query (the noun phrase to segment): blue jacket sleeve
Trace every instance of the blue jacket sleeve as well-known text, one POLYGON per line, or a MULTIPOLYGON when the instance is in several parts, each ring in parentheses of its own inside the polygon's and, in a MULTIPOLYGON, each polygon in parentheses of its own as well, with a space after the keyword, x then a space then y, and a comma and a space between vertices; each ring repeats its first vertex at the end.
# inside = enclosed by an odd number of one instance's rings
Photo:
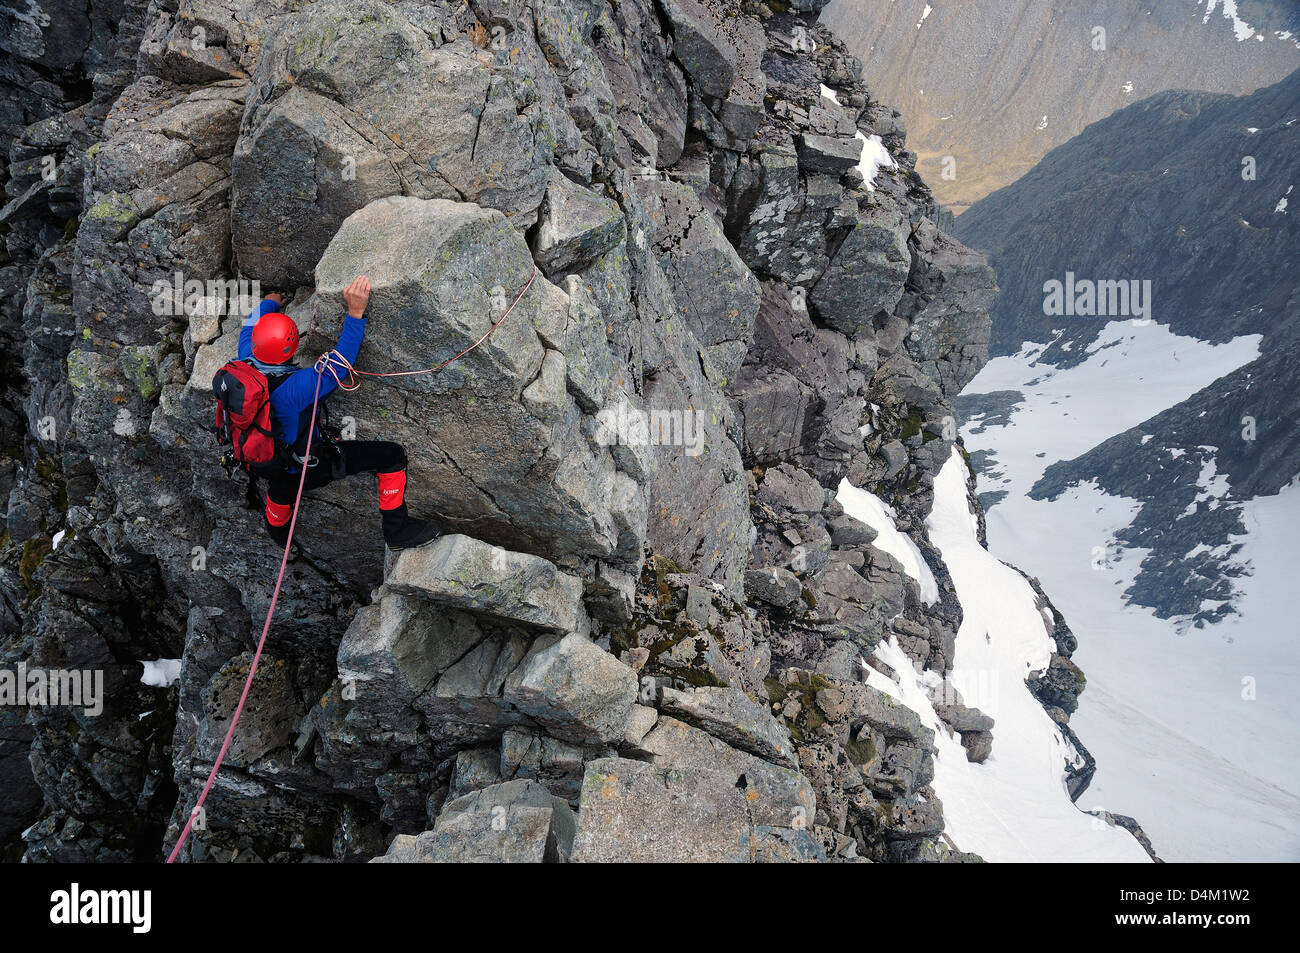
MULTIPOLYGON (((276 389, 275 398, 277 403, 296 412, 309 406, 316 393, 316 371, 310 367, 295 371, 276 389)), ((343 329, 335 349, 351 364, 355 364, 365 331, 365 319, 345 316, 343 329)), ((326 372, 321 379, 318 397, 322 398, 336 389, 337 384, 332 374, 326 372)))

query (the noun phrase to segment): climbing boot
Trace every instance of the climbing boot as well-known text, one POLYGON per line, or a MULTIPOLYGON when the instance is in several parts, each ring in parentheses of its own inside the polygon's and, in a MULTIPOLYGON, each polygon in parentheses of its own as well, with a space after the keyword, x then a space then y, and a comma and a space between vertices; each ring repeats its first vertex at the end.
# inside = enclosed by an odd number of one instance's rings
POLYGON ((428 521, 412 517, 408 513, 404 503, 400 506, 382 511, 383 536, 386 544, 394 552, 423 545, 439 538, 442 534, 440 529, 434 524, 428 521))

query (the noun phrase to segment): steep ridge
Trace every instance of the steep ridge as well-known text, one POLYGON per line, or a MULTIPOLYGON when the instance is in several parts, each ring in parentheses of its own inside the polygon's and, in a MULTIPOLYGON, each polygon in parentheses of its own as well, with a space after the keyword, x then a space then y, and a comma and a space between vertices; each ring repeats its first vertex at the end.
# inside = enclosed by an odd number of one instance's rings
MULTIPOLYGON (((528 286, 509 322, 444 374, 367 383, 332 404, 357 437, 400 439, 411 457, 411 503, 444 523, 450 535, 395 557, 379 545, 371 486, 351 480, 308 495, 300 544, 245 715, 184 860, 972 860, 948 837, 934 787, 936 731, 977 767, 999 744, 996 724, 948 686, 963 609, 926 527, 936 479, 957 444, 951 400, 984 363, 994 278, 984 259, 947 235, 889 109, 871 102, 858 62, 815 19, 820 2, 801 0, 785 12, 724 0, 421 3, 338 0, 280 5, 230 1, 127 9, 115 42, 141 37, 133 73, 109 75, 87 54, 95 96, 10 133, 5 333, 21 343, 23 370, 3 553, 5 662, 106 672, 103 712, 45 705, 5 710, 5 838, 29 860, 155 860, 181 830, 227 728, 280 555, 262 536, 256 488, 221 473, 208 434, 211 373, 235 352, 245 280, 287 291, 309 355, 333 344, 342 285, 364 272, 375 285, 359 367, 384 372, 435 365, 477 339, 528 286), (940 691, 942 719, 927 723, 863 674, 885 641, 940 691), (910 541, 902 562, 835 498, 841 479, 869 490, 910 541), (37 173, 45 154, 56 158, 53 181, 37 173)), ((1129 836, 1102 823, 1088 851, 1142 858, 1129 836)), ((1077 758, 1045 749, 1062 778, 1077 758)), ((24 68, 53 76, 34 45, 24 68)))

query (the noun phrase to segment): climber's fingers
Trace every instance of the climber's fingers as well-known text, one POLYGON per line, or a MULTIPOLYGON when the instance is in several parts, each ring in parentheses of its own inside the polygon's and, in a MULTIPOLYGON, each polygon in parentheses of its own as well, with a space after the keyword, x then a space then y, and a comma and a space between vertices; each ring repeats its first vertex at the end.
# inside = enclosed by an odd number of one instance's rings
POLYGON ((343 291, 344 300, 349 314, 358 317, 364 314, 371 292, 371 284, 368 276, 360 275, 343 291))

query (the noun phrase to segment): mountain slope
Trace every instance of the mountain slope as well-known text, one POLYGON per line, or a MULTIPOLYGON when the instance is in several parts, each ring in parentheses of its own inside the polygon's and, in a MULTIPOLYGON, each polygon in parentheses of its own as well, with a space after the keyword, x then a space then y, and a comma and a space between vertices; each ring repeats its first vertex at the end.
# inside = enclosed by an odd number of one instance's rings
MULTIPOLYGON (((6 534, 0 541, 1 655, 6 665, 89 666, 104 676, 103 711, 39 704, 3 712, 0 838, 27 861, 156 861, 189 821, 245 680, 282 554, 264 539, 259 488, 222 471, 210 435, 212 374, 234 351, 257 281, 285 290, 309 360, 335 343, 342 287, 363 272, 374 285, 358 367, 369 372, 427 369, 482 341, 438 375, 392 377, 330 398, 357 438, 400 440, 409 458, 408 502, 449 530, 431 546, 385 554, 369 476, 307 494, 276 618, 237 734, 181 860, 971 861, 970 848, 945 836, 944 795, 971 818, 953 776, 1009 787, 998 752, 1039 767, 1060 857, 1148 859, 1129 827, 1085 819, 1066 793, 1085 779, 1065 724, 1083 686, 1067 659, 1073 647, 1031 587, 1016 583, 1021 623, 1004 727, 946 681, 977 626, 963 627, 962 595, 926 527, 944 473, 944 511, 959 513, 968 551, 978 524, 952 426, 954 397, 985 361, 994 276, 983 259, 938 227, 944 217, 849 52, 815 18, 817 0, 778 13, 741 0, 433 2, 221 0, 207 5, 104 5, 124 13, 116 40, 139 50, 125 76, 98 70, 97 56, 66 68, 95 80, 89 99, 12 132, 5 208, 6 288, 22 289, 3 330, 22 352, 6 534), (938 706, 898 704, 878 676, 935 690, 938 706), (860 520, 835 496, 844 480, 875 500, 860 520), (232 291, 192 296, 175 276, 232 291), (812 36, 815 54, 791 47, 794 35, 812 36)), ((976 832, 995 857, 1015 834, 976 832)), ((39 62, 41 31, 23 49, 39 62)))
POLYGON ((1293 188, 1300 184, 1300 74, 1300 70, 1278 83, 1245 97, 1173 92, 1157 95, 1100 121, 1049 154, 1017 183, 987 197, 957 221, 957 235, 989 254, 998 274, 1002 293, 994 305, 993 355, 1014 353, 1028 339, 1051 345, 1040 359, 1065 366, 1082 361, 1086 344, 1116 315, 1044 314, 1047 281, 1067 281, 1067 272, 1090 281, 1150 281, 1151 309, 1138 317, 1169 325, 1174 331, 1214 342, 1257 331, 1272 339, 1289 333, 1300 299, 1295 267, 1300 238, 1293 188), (1242 176, 1247 156, 1253 165, 1253 179, 1242 176))
POLYGON ((864 62, 865 75, 872 88, 906 114, 911 145, 918 155, 918 166, 941 200, 957 213, 1031 170, 1046 153, 1118 109, 1168 89, 1191 89, 1242 95, 1273 83, 1300 67, 1300 6, 1291 0, 1223 2, 1219 0, 1173 0, 1157 3, 1122 0, 1067 4, 1046 0, 986 3, 975 0, 892 0, 888 3, 832 0, 822 17, 864 62), (1104 30, 1105 49, 1096 49, 1098 27, 1104 30))

